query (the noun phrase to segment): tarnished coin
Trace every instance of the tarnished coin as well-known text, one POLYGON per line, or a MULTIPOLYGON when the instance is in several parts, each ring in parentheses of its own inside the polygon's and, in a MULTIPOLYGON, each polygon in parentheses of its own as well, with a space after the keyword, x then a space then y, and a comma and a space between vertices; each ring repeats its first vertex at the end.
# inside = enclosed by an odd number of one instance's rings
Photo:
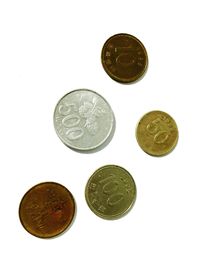
POLYGON ((169 153, 176 146, 178 139, 178 129, 176 123, 172 117, 168 114, 164 112, 160 111, 151 111, 143 116, 139 122, 136 131, 136 136, 138 143, 143 150, 147 153, 154 156, 162 156, 169 153))
POLYGON ((21 223, 28 232, 37 237, 44 238, 48 238, 56 236, 66 230, 72 221, 75 213, 75 202, 73 197, 69 190, 63 186, 57 183, 51 182, 45 182, 36 185, 29 190, 24 196, 21 201, 19 208, 19 215, 21 223))
POLYGON ((87 203, 90 208, 96 215, 105 219, 115 219, 120 217, 126 213, 131 207, 134 203, 136 198, 136 186, 134 181, 130 173, 123 168, 119 166, 113 165, 108 165, 102 167, 95 171, 88 181, 86 187, 85 191, 85 195, 87 203))
POLYGON ((102 50, 101 56, 102 64, 105 70, 110 77, 115 80, 122 83, 128 83, 133 82, 139 79, 145 72, 147 68, 148 63, 148 59, 146 50, 143 44, 135 37, 129 34, 120 33, 122 34, 117 34, 109 38, 105 43, 102 50))
POLYGON ((106 100, 96 92, 86 89, 79 89, 71 92, 65 95, 58 103, 55 109, 54 116, 54 126, 57 134, 64 144, 65 144, 71 148, 78 150, 85 151, 93 150, 105 143, 108 138, 111 137, 114 129, 114 115, 110 106, 106 100))

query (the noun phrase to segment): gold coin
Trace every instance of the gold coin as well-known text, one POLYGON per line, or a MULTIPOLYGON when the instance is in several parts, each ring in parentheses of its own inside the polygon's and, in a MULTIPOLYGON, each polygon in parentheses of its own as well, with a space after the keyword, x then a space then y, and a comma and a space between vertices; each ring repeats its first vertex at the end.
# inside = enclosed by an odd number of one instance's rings
POLYGON ((20 220, 24 228, 31 234, 37 237, 44 238, 48 238, 56 236, 66 230, 71 223, 73 219, 75 212, 75 202, 73 197, 69 190, 63 186, 57 183, 51 182, 45 182, 36 185, 29 190, 24 196, 21 201, 19 209, 19 214, 20 220))
POLYGON ((123 168, 119 166, 113 165, 107 165, 100 168, 94 172, 88 181, 86 187, 85 191, 85 195, 87 203, 90 208, 96 215, 105 219, 115 219, 120 217, 126 213, 133 205, 135 201, 136 197, 136 186, 134 181, 132 177, 128 171, 123 168))
POLYGON ((117 34, 109 38, 105 43, 102 49, 101 58, 102 64, 104 69, 109 76, 113 79, 119 82, 124 83, 128 83, 133 82, 139 79, 145 72, 147 68, 148 62, 148 58, 146 50, 142 42, 135 37, 129 34, 121 33, 122 34, 117 34))
POLYGON ((154 156, 162 156, 167 154, 173 150, 177 143, 178 139, 178 129, 176 123, 172 117, 168 114, 164 112, 160 111, 151 111, 143 116, 139 122, 136 131, 136 136, 138 143, 143 150, 147 153, 154 156))

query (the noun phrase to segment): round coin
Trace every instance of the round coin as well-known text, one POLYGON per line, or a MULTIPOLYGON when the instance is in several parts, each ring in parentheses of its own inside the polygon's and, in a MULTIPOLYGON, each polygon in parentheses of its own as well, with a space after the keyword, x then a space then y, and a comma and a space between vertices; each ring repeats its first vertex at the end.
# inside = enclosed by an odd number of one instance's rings
POLYGON ((164 112, 160 111, 151 111, 143 116, 139 122, 136 131, 136 136, 138 143, 143 150, 147 153, 154 156, 162 156, 167 154, 173 150, 177 143, 178 139, 178 129, 176 123, 172 117, 168 114, 164 112))
POLYGON ((45 182, 36 185, 29 190, 24 196, 21 201, 19 208, 19 214, 20 220, 24 228, 31 234, 37 237, 44 238, 50 238, 56 236, 66 230, 69 226, 73 219, 75 212, 75 202, 73 197, 69 190, 63 186, 57 183, 51 182, 45 182))
POLYGON ((86 89, 78 89, 70 92, 60 99, 56 107, 54 113, 54 126, 57 134, 63 143, 69 147, 76 150, 85 151, 93 150, 99 147, 105 143, 112 135, 114 128, 114 115, 110 106, 106 100, 96 92, 86 89))
POLYGON ((85 195, 87 203, 90 208, 96 215, 105 219, 115 219, 120 217, 126 213, 131 207, 134 203, 136 198, 136 186, 134 181, 130 173, 123 168, 119 166, 113 165, 108 165, 102 167, 95 171, 88 181, 86 187, 85 191, 85 195))
POLYGON ((124 83, 128 83, 133 82, 139 79, 145 72, 147 68, 148 63, 148 59, 146 50, 143 44, 135 37, 129 34, 120 33, 122 34, 117 34, 109 38, 105 43, 102 50, 101 57, 102 64, 104 69, 111 78, 119 82, 124 83))

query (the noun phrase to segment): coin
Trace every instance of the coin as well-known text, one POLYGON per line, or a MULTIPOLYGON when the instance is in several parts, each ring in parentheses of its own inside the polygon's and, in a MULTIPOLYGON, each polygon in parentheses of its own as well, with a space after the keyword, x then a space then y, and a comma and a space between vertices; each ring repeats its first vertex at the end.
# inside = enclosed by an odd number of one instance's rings
POLYGON ((133 82, 137 80, 142 77, 145 72, 147 68, 148 63, 148 59, 146 50, 143 44, 135 37, 129 34, 121 33, 122 34, 117 34, 109 38, 105 43, 102 50, 101 57, 102 64, 104 69, 111 78, 119 82, 124 83, 128 83, 133 82))
POLYGON ((66 230, 69 226, 73 219, 75 212, 75 202, 73 197, 69 190, 63 186, 57 183, 53 182, 45 182, 36 185, 29 190, 23 197, 20 204, 19 209, 19 214, 20 220, 24 228, 31 234, 37 237, 44 238, 48 238, 56 236, 66 230))
POLYGON ((168 114, 164 112, 160 111, 151 111, 143 116, 139 122, 136 131, 136 136, 138 143, 143 150, 147 153, 154 156, 160 156, 168 154, 176 146, 178 139, 178 129, 176 123, 172 117, 168 114))
POLYGON ((70 92, 60 99, 56 107, 54 113, 54 125, 56 132, 58 136, 64 144, 73 149, 83 151, 88 151, 93 150, 101 146, 111 137, 114 130, 114 115, 112 110, 110 106, 106 100, 96 92, 86 89, 78 89, 70 92))
POLYGON ((120 217, 126 213, 131 207, 134 203, 136 198, 136 186, 134 181, 132 177, 128 171, 123 168, 119 166, 113 165, 107 165, 100 168, 94 172, 88 181, 86 186, 85 193, 86 200, 89 207, 96 215, 105 219, 115 219, 120 217))

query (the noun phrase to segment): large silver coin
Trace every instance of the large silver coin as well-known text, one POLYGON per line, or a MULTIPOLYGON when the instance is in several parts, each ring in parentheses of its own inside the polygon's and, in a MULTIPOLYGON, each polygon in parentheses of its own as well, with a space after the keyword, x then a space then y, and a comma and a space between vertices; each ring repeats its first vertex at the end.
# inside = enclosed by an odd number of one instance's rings
POLYGON ((92 150, 97 148, 104 144, 108 138, 112 135, 115 121, 113 113, 111 108, 107 101, 101 96, 97 93, 93 91, 86 89, 78 89, 70 92, 60 99, 55 109, 54 116, 54 126, 57 133, 62 142, 71 148, 78 150, 85 151, 92 150))

